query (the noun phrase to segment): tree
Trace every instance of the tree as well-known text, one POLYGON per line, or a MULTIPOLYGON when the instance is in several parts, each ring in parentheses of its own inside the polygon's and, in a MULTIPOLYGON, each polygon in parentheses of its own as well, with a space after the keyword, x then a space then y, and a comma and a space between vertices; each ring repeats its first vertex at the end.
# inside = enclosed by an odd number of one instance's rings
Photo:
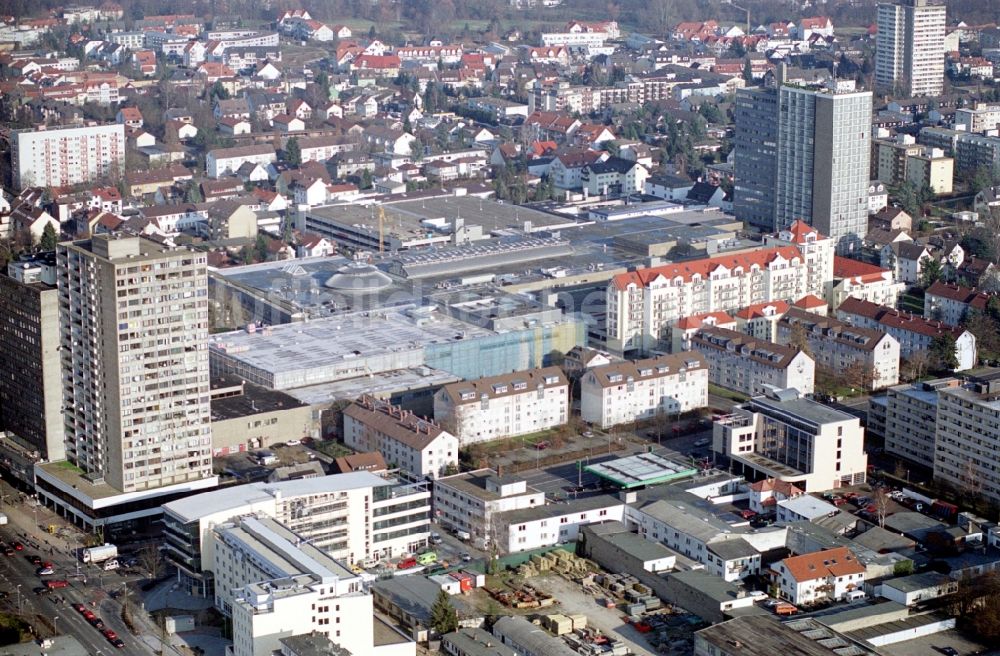
POLYGON ((155 580, 161 575, 163 562, 161 553, 157 543, 152 542, 145 545, 142 549, 139 556, 139 562, 142 568, 147 571, 151 580, 155 580))
POLYGON ((970 182, 971 191, 977 193, 992 186, 995 180, 994 176, 986 166, 978 168, 970 182))
POLYGON ((802 323, 796 322, 791 327, 789 338, 788 345, 800 350, 811 358, 814 356, 810 346, 806 329, 802 323))
POLYGON ((935 369, 943 371, 954 371, 959 365, 956 355, 956 338, 949 332, 938 334, 932 341, 929 350, 931 361, 935 369))
POLYGON ((875 513, 879 528, 884 528, 886 517, 888 513, 890 498, 885 488, 880 487, 875 490, 872 497, 874 505, 876 509, 875 513))
POLYGON ((929 257, 922 260, 922 267, 920 276, 921 280, 921 286, 926 289, 941 278, 943 273, 943 267, 941 262, 933 258, 929 257))
POLYGON ((301 164, 301 150, 298 139, 297 137, 291 137, 286 143, 284 148, 285 156, 285 161, 292 165, 297 165, 301 164))
POLYGON ((185 201, 189 203, 200 203, 204 201, 199 184, 193 180, 188 183, 185 193, 185 201))
POLYGON ((743 80, 748 84, 752 84, 754 80, 751 63, 748 57, 744 62, 742 73, 743 80))
POLYGON ((263 262, 267 260, 268 256, 268 246, 267 239, 263 233, 258 233, 253 250, 253 256, 257 262, 263 262))
POLYGON ((439 592, 431 611, 431 627, 439 636, 456 631, 458 628, 458 617, 457 612, 452 603, 449 594, 442 588, 439 592))
POLYGON ((52 224, 53 223, 46 223, 39 242, 39 249, 46 252, 55 250, 58 239, 58 236, 52 224))

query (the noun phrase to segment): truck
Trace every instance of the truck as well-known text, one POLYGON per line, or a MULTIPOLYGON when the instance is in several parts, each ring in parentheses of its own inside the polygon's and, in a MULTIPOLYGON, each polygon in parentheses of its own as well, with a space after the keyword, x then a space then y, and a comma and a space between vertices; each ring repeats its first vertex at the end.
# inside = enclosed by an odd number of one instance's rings
POLYGON ((0 513, 0 525, 4 525, 8 524, 8 518, 6 514, 4 513, 0 513))
POLYGON ((82 549, 81 556, 82 562, 87 563, 98 563, 117 558, 118 552, 117 546, 106 542, 104 545, 82 549))

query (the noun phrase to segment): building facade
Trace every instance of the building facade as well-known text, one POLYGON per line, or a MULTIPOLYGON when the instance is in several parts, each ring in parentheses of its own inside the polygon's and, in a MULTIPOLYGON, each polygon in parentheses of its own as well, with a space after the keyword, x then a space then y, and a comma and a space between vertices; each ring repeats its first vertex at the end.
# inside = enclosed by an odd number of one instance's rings
POLYGON ((122 174, 124 170, 125 150, 125 136, 124 125, 115 124, 80 127, 71 126, 48 128, 37 130, 17 130, 12 132, 11 161, 15 187, 22 188, 30 186, 49 187, 63 187, 82 183, 113 174, 122 174))
POLYGON ((569 382, 558 366, 538 369, 450 384, 445 386, 434 395, 434 419, 456 436, 462 445, 533 433, 565 424, 568 420, 569 382))
POLYGON ((809 605, 822 601, 830 600, 834 601, 843 599, 849 592, 863 588, 866 569, 846 546, 817 552, 789 557, 773 565, 771 572, 780 596, 795 604, 809 605))
POLYGON ((669 350, 672 339, 671 326, 680 318, 712 312, 733 310, 755 304, 778 300, 794 300, 816 291, 809 288, 810 266, 797 246, 781 246, 733 255, 725 255, 642 269, 617 275, 609 283, 607 293, 607 347, 612 353, 649 352, 656 349, 669 350))
POLYGON ((817 492, 865 482, 867 469, 867 455, 864 451, 864 431, 858 418, 802 397, 793 390, 778 390, 750 399, 747 403, 734 407, 734 413, 718 419, 714 425, 713 450, 731 459, 735 471, 740 470, 749 478, 772 478, 794 484, 808 492, 817 492))
POLYGON ((54 253, 8 264, 6 275, 0 275, 0 372, 0 430, 7 431, 24 446, 38 453, 40 459, 61 460, 65 457, 64 428, 61 415, 62 399, 62 376, 59 351, 60 341, 58 294, 54 253))
POLYGON ((707 362, 710 382, 721 387, 749 396, 763 394, 768 387, 775 387, 780 389, 793 388, 805 394, 812 394, 814 390, 815 374, 815 360, 800 349, 750 337, 740 332, 714 327, 705 327, 692 337, 692 349, 702 355, 707 362))
POLYGON ((930 468, 934 467, 935 455, 938 394, 940 390, 958 387, 959 381, 953 378, 941 379, 891 387, 886 392, 882 432, 884 436, 884 447, 886 452, 904 459, 930 468))
POLYGON ((581 416, 583 420, 605 429, 620 424, 661 416, 676 415, 707 406, 709 374, 704 358, 696 353, 686 352, 635 361, 616 362, 590 368, 581 378, 581 416))
POLYGON ((358 451, 364 452, 379 451, 390 467, 398 467, 419 478, 436 478, 450 469, 458 472, 458 439, 435 422, 419 417, 388 402, 366 395, 344 410, 344 443, 358 451))
POLYGON ((973 494, 994 503, 1000 502, 1000 475, 995 467, 996 455, 1000 446, 1000 371, 994 369, 981 375, 971 377, 966 385, 939 390, 938 395, 934 460, 934 478, 947 483, 956 489, 973 494))
POLYGON ((881 389, 899 382, 900 344, 885 332, 852 326, 840 321, 793 308, 782 317, 777 326, 776 342, 787 345, 804 341, 818 366, 846 375, 850 371, 859 385, 869 390, 881 389))
POLYGON ((494 545, 502 549, 508 542, 508 527, 501 515, 506 512, 540 507, 545 504, 545 493, 529 486, 522 480, 500 476, 491 469, 483 469, 438 479, 435 483, 433 491, 433 506, 437 521, 480 549, 490 548, 494 545))
POLYGON ((876 82, 905 97, 938 96, 942 94, 944 85, 946 9, 945 5, 936 5, 926 0, 903 0, 897 3, 879 3, 877 10, 877 24, 875 78, 876 82))

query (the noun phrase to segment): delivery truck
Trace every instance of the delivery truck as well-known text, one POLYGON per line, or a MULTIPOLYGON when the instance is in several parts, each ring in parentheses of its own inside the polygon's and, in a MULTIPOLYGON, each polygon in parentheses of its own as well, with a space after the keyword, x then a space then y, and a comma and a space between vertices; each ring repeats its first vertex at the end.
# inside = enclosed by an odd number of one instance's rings
POLYGON ((117 558, 118 552, 116 545, 108 543, 99 546, 83 549, 81 558, 84 563, 98 563, 117 558))

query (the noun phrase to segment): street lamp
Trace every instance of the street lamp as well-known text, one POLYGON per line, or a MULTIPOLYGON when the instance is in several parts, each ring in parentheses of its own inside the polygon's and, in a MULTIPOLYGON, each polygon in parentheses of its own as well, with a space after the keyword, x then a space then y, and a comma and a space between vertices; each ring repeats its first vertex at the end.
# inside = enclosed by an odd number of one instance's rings
POLYGON ((21 584, 17 584, 16 587, 17 596, 18 614, 20 614, 21 610, 21 595, 20 590, 22 586, 21 584))
POLYGON ((53 630, 54 636, 58 636, 57 623, 59 618, 58 616, 54 616, 53 621, 53 630))

